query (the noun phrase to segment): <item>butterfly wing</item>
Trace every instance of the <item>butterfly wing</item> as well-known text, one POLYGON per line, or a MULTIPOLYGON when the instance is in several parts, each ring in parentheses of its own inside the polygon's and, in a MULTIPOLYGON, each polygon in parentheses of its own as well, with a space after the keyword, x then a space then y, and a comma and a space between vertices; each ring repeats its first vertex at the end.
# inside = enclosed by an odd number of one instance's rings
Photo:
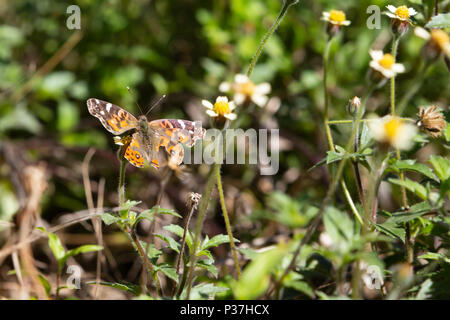
POLYGON ((144 165, 144 157, 146 156, 146 152, 143 148, 143 144, 140 137, 138 133, 137 132, 133 134, 130 142, 126 149, 124 156, 131 164, 137 167, 142 168, 144 165))
POLYGON ((118 106, 108 102, 93 98, 89 98, 87 102, 88 109, 91 114, 99 119, 104 127, 110 132, 115 135, 119 135, 129 130, 136 128, 138 122, 136 118, 131 114, 118 106))

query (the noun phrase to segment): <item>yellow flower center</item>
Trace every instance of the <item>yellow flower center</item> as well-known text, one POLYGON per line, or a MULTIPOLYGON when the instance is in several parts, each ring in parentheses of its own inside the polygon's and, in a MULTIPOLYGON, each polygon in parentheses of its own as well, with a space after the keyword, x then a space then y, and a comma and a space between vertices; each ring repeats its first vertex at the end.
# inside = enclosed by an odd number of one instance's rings
POLYGON ((236 90, 236 91, 241 93, 247 96, 252 96, 254 92, 255 88, 255 86, 253 82, 249 81, 247 82, 238 84, 236 90))
POLYGON ((407 6, 401 5, 403 6, 398 7, 395 12, 395 15, 399 17, 400 18, 405 19, 409 19, 410 15, 407 6))
POLYGON ((346 17, 344 12, 339 10, 331 10, 330 13, 330 20, 337 22, 342 22, 346 20, 346 17))
POLYGON ((387 139, 390 141, 393 141, 397 135, 400 127, 401 127, 402 123, 400 119, 394 117, 384 123, 384 127, 387 139))
POLYGON ((450 39, 449 35, 445 32, 439 29, 435 29, 431 30, 431 37, 432 41, 436 43, 442 51, 444 51, 450 40, 450 39))
POLYGON ((213 107, 213 111, 221 116, 223 116, 230 113, 231 111, 228 102, 220 101, 219 101, 215 103, 213 107))
POLYGON ((385 69, 391 70, 393 64, 395 63, 395 59, 391 54, 387 53, 388 54, 384 54, 382 58, 378 61, 379 65, 380 65, 385 69))

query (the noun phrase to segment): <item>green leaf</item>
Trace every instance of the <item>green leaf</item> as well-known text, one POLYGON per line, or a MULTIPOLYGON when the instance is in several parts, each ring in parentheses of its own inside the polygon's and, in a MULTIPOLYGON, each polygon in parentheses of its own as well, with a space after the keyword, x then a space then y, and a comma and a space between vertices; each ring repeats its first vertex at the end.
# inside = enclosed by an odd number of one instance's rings
POLYGON ((203 250, 199 250, 196 254, 197 257, 204 256, 206 256, 208 259, 213 260, 214 260, 212 255, 210 251, 205 249, 203 250))
MULTIPOLYGON (((229 239, 230 239, 228 235, 219 234, 221 235, 217 235, 210 239, 206 242, 206 241, 202 244, 201 248, 204 249, 208 249, 212 247, 215 247, 221 244, 230 242, 229 239)), ((235 242, 239 242, 240 241, 234 238, 233 238, 235 242)))
POLYGON ((419 300, 425 300, 430 298, 431 292, 432 291, 431 287, 433 286, 433 281, 430 279, 428 279, 423 282, 417 295, 416 294, 416 299, 419 300))
MULTIPOLYGON (((102 281, 98 283, 101 285, 106 286, 114 288, 128 292, 132 293, 136 295, 140 293, 141 291, 141 287, 137 285, 130 283, 126 282, 116 283, 102 281)), ((87 284, 96 284, 96 281, 88 281, 87 284)))
POLYGON ((397 225, 398 224, 392 221, 388 220, 382 224, 375 224, 376 229, 392 237, 397 238, 398 238, 404 242, 405 242, 405 230, 397 225))
POLYGON ((326 231, 330 236, 336 246, 344 251, 350 248, 351 242, 353 238, 354 228, 353 221, 349 218, 347 214, 333 207, 328 207, 325 212, 324 217, 324 224, 326 231))
POLYGON ((168 244, 170 248, 178 253, 180 252, 180 247, 181 245, 172 238, 171 237, 160 234, 156 234, 156 232, 154 235, 164 241, 168 244))
POLYGON ((422 259, 437 260, 442 260, 448 263, 450 263, 450 258, 441 253, 427 252, 427 253, 420 256, 418 258, 422 259))
POLYGON ((433 166, 437 175, 441 181, 447 180, 450 176, 450 160, 436 155, 432 155, 429 161, 433 166))
POLYGON ((212 260, 209 260, 201 259, 196 262, 196 266, 204 269, 211 273, 216 279, 218 275, 218 271, 217 269, 214 265, 212 260))
POLYGON ((121 221, 121 218, 110 214, 108 213, 103 213, 101 216, 101 217, 103 221, 106 225, 110 225, 117 222, 121 221))
POLYGON ((391 166, 394 170, 398 171, 401 170, 405 170, 414 171, 420 173, 433 180, 438 181, 438 179, 431 169, 425 165, 420 163, 416 163, 416 161, 414 160, 396 160, 396 162, 391 166))
POLYGON ((37 229, 42 231, 46 233, 48 237, 48 244, 53 253, 53 254, 58 262, 63 258, 65 254, 65 250, 60 240, 55 234, 48 232, 42 227, 38 227, 37 229))
POLYGON ((260 254, 246 266, 240 279, 232 284, 233 289, 233 293, 236 299, 255 299, 257 298, 266 291, 270 283, 271 273, 280 265, 283 258, 287 252, 288 246, 284 244, 281 244, 276 247, 260 254))
POLYGON ((312 298, 314 298, 314 292, 308 284, 307 282, 298 280, 295 280, 291 281, 286 281, 284 284, 285 287, 291 288, 295 290, 303 293, 309 297, 312 298))
MULTIPOLYGON (((164 226, 163 229, 164 229, 175 234, 176 235, 181 238, 183 238, 184 233, 184 229, 177 225, 171 224, 172 225, 164 226)), ((192 234, 187 230, 186 239, 186 243, 188 246, 189 250, 191 250, 192 252, 193 244, 192 234)))
POLYGON ((47 279, 42 275, 40 273, 38 276, 41 283, 44 288, 44 289, 46 293, 47 297, 50 297, 51 291, 51 286, 47 279))
POLYGON ((432 17, 430 21, 424 26, 427 28, 442 28, 440 29, 450 28, 450 13, 442 13, 432 17))
POLYGON ((410 221, 418 218, 427 213, 431 211, 432 209, 430 205, 427 201, 423 201, 412 206, 410 208, 407 212, 403 211, 397 212, 392 214, 387 221, 389 221, 395 223, 402 223, 410 221))
POLYGON ((176 269, 165 263, 163 263, 156 266, 154 266, 156 272, 159 271, 163 273, 169 278, 173 280, 177 283, 178 283, 178 276, 176 272, 176 269))
MULTIPOLYGON (((192 288, 190 296, 191 301, 192 300, 206 300, 213 299, 217 293, 225 292, 226 291, 230 289, 225 287, 215 286, 214 284, 208 283, 207 284, 203 283, 196 286, 192 288)), ((187 289, 186 287, 180 297, 182 300, 186 299, 187 289)))
POLYGON ((146 219, 150 221, 153 221, 155 213, 156 214, 165 214, 174 216, 178 218, 182 218, 182 216, 177 213, 172 209, 157 207, 159 206, 154 206, 153 208, 149 209, 146 210, 140 213, 136 220, 136 223, 143 219, 146 219))
POLYGON ((408 190, 424 200, 428 199, 427 198, 427 191, 425 187, 419 183, 406 178, 402 181, 401 179, 397 179, 392 178, 388 179, 389 182, 397 185, 405 187, 408 190))
MULTIPOLYGON (((154 265, 160 256, 161 256, 162 252, 162 251, 156 248, 153 244, 149 244, 148 253, 147 255, 150 260, 154 265)), ((147 251, 147 243, 144 241, 140 241, 141 245, 144 249, 144 251, 147 251)))

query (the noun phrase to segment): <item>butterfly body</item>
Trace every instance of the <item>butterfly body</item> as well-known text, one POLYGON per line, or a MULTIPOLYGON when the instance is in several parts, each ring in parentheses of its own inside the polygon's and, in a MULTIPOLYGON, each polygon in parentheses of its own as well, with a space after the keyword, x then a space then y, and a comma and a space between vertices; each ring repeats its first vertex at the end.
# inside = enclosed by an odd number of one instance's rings
POLYGON ((174 163, 180 164, 183 159, 184 151, 181 142, 191 147, 197 139, 203 138, 205 131, 201 126, 191 121, 174 119, 165 119, 148 121, 146 116, 142 115, 137 119, 132 114, 117 106, 108 102, 93 98, 87 100, 88 109, 91 114, 99 119, 102 124, 108 131, 117 136, 129 131, 131 134, 131 138, 127 138, 115 137, 115 143, 125 145, 125 150, 124 157, 132 164, 137 167, 144 167, 144 158, 153 166, 158 168, 164 159, 159 152, 160 147, 164 147, 174 163))

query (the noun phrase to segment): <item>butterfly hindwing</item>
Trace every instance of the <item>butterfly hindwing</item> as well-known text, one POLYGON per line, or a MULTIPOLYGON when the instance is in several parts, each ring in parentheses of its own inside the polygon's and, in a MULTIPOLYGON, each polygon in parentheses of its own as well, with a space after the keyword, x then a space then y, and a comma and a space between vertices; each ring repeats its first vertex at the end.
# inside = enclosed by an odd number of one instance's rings
POLYGON ((137 124, 137 119, 131 114, 118 106, 108 102, 93 98, 87 99, 87 104, 89 112, 100 120, 102 124, 107 130, 115 135, 119 135, 129 130, 136 128, 137 124))
POLYGON ((132 135, 131 141, 126 149, 124 156, 131 164, 135 166, 140 168, 144 167, 144 158, 146 153, 145 152, 143 148, 142 142, 137 132, 132 135))

